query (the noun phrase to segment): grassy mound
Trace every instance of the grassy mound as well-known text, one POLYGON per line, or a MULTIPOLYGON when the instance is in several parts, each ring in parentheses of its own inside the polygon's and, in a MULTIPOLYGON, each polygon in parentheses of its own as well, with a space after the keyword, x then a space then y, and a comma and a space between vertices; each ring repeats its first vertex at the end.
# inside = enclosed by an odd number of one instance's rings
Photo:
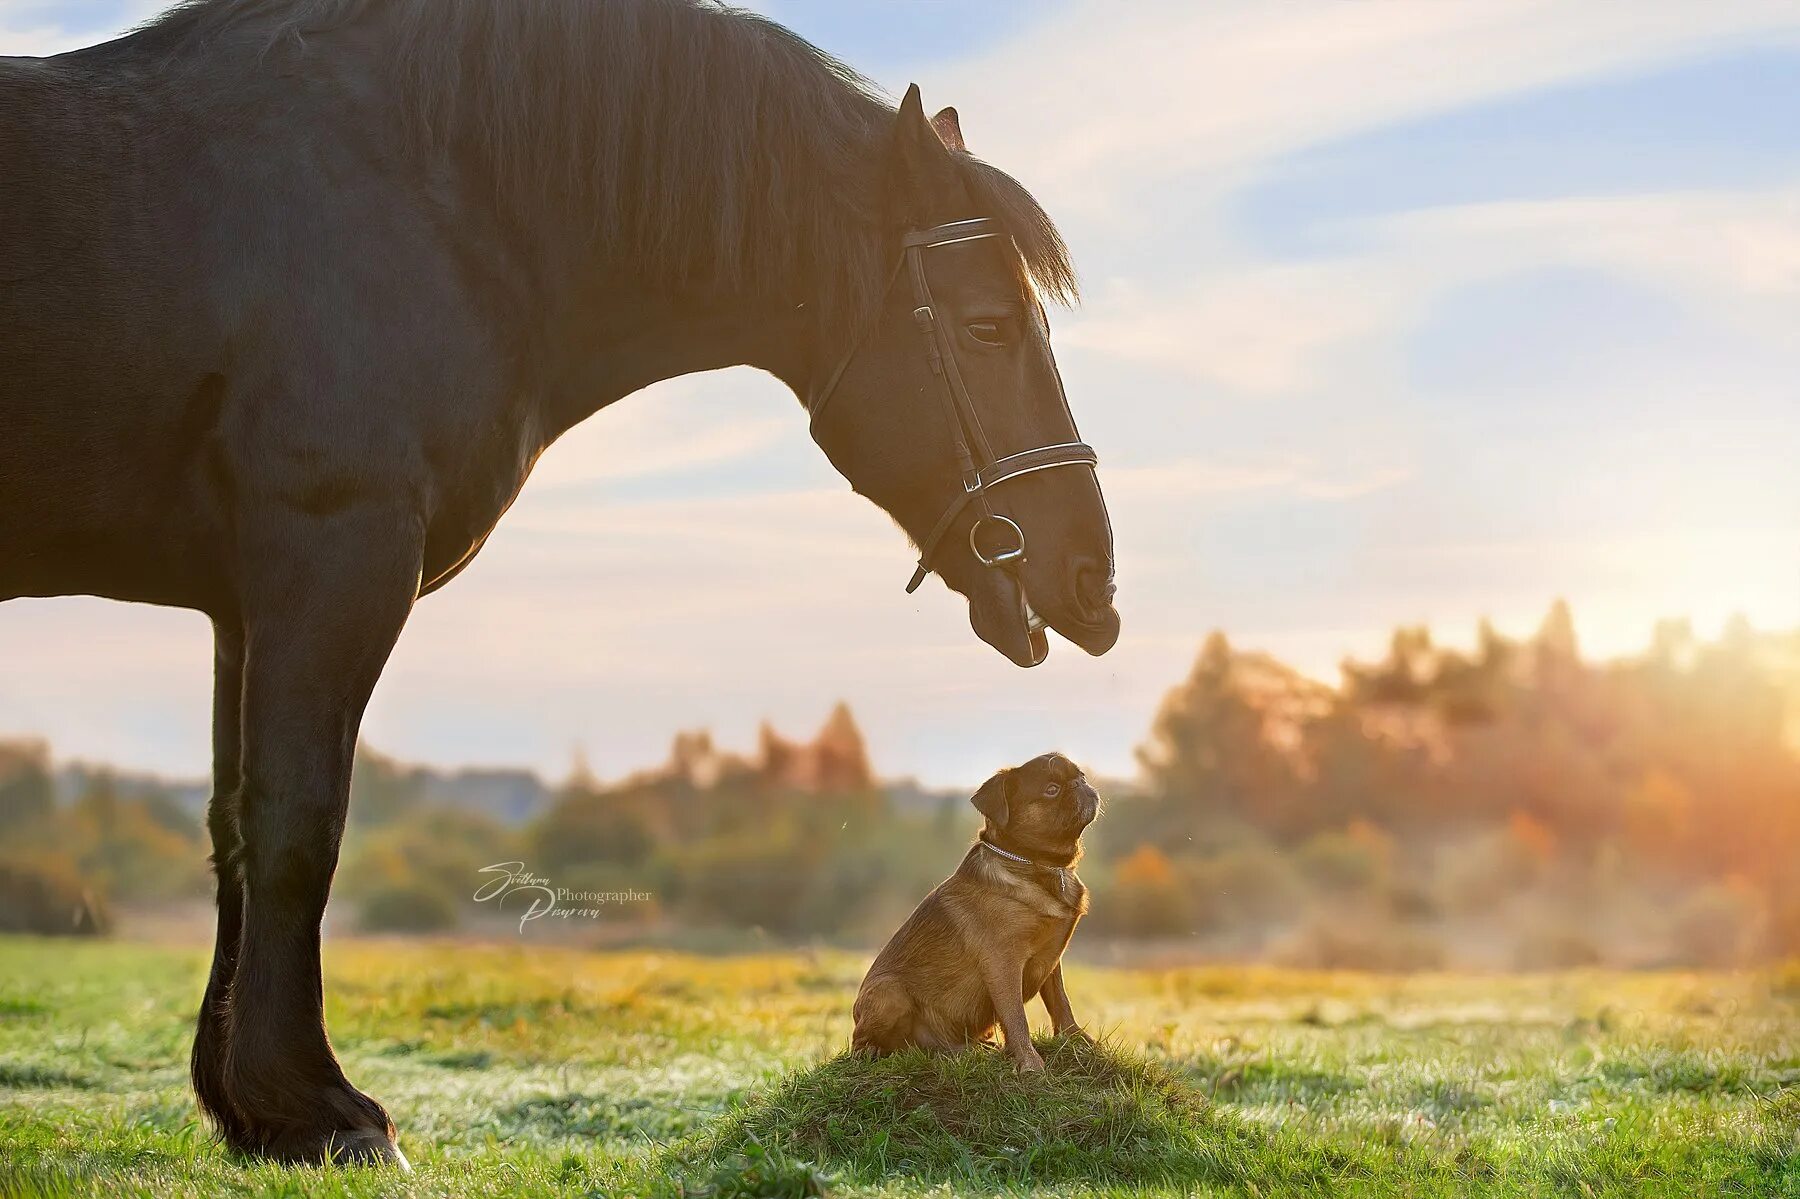
POLYGON ((916 1051, 879 1059, 844 1054, 810 1070, 790 1075, 777 1089, 749 1100, 673 1163, 670 1173, 719 1182, 744 1165, 785 1176, 801 1195, 837 1176, 856 1184, 895 1178, 1020 1188, 1080 1180, 1089 1184, 1239 1187, 1246 1183, 1307 1186, 1352 1178, 1359 1172, 1353 1148, 1300 1140, 1220 1112, 1201 1093, 1156 1062, 1078 1041, 1039 1041, 1048 1068, 1043 1074, 1019 1074, 1003 1053, 984 1049, 945 1057, 916 1051))

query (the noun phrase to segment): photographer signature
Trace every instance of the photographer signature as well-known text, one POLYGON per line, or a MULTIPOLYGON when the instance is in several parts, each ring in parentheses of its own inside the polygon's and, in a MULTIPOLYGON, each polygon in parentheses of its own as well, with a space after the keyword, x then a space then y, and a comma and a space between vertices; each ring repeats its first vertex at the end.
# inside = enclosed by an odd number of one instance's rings
POLYGON ((520 920, 520 931, 523 932, 526 923, 549 914, 555 910, 557 896, 547 879, 527 871, 523 862, 514 861, 494 864, 480 868, 478 872, 483 875, 497 875, 479 886, 472 898, 477 902, 495 902, 497 907, 503 907, 507 896, 518 894, 529 898, 520 920))

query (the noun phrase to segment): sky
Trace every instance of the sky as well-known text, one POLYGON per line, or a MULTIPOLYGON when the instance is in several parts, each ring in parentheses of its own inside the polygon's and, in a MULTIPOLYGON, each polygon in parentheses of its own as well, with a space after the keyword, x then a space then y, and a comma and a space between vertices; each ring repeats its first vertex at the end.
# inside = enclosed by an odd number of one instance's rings
MULTIPOLYGON (((863 71, 893 97, 917 80, 929 110, 954 103, 971 150, 1020 177, 1062 225, 1085 281, 1081 308, 1051 314, 1057 353, 1082 434, 1097 447, 1117 541, 1123 639, 1099 660, 1057 641, 1045 666, 1020 672, 972 636, 964 602, 936 583, 904 596, 912 556, 901 532, 839 480, 809 440, 798 404, 772 379, 743 368, 658 384, 583 425, 552 449, 473 567, 418 607, 370 708, 364 735, 386 753, 441 764, 527 765, 558 778, 578 751, 604 777, 660 762, 675 729, 709 726, 726 746, 750 747, 759 721, 806 734, 840 697, 852 703, 882 772, 959 785, 1054 746, 1105 774, 1128 773, 1155 710, 1213 628, 1329 680, 1344 656, 1377 657, 1396 623, 1429 623, 1445 643, 1470 643, 1479 619, 1528 634, 1556 596, 1570 600, 1585 648, 1605 656, 1644 646, 1656 618, 1687 615, 1706 633, 1740 611, 1761 627, 1800 625, 1800 152, 1800 12, 1788 0, 1567 5, 1528 0, 1319 2, 771 0, 759 7, 863 71)), ((0 609, 0 732, 48 736, 58 754, 194 777, 208 766, 210 631, 199 615, 83 599, 15 601, 0 609)), ((155 10, 139 0, 0 0, 0 54, 47 54, 105 39, 155 10)))

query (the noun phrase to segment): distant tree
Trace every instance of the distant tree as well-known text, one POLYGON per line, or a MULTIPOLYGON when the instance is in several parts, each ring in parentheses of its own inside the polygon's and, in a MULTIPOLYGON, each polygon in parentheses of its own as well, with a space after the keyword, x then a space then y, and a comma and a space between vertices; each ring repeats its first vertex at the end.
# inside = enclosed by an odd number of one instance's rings
POLYGON ((481 867, 520 856, 513 832, 485 815, 454 807, 426 804, 381 827, 352 829, 346 838, 336 891, 353 900, 366 900, 382 889, 419 884, 456 896, 470 896, 482 880, 481 867))
POLYGON ((92 773, 85 789, 72 804, 69 812, 68 837, 84 880, 112 901, 158 901, 197 896, 206 892, 204 852, 196 826, 183 833, 168 826, 167 813, 153 814, 152 802, 123 795, 113 773, 103 770, 92 773))
POLYGON ((1557 598, 1532 641, 1537 686, 1547 690, 1564 688, 1581 672, 1579 645, 1570 607, 1565 599, 1557 598))
POLYGON ((1221 814, 1243 817, 1257 823, 1287 821, 1304 768, 1302 751, 1306 725, 1330 707, 1328 691, 1263 654, 1237 654, 1221 632, 1208 638, 1188 678, 1165 696, 1154 720, 1148 742, 1137 751, 1150 793, 1189 819, 1221 814))
POLYGON ((419 805, 424 797, 424 781, 420 772, 374 750, 365 744, 358 744, 353 764, 349 818, 356 825, 371 827, 388 824, 419 805))
POLYGON ((199 838, 203 829, 198 817, 166 791, 152 790, 142 795, 140 801, 148 818, 160 827, 185 839, 193 840, 199 838))
POLYGON ((1115 865, 1111 881, 1096 909, 1098 928, 1119 935, 1138 937, 1173 936, 1193 931, 1194 921, 1193 901, 1189 890, 1165 854, 1154 845, 1140 844, 1115 865))
POLYGON ((814 741, 814 751, 818 760, 818 787, 823 790, 849 794, 867 794, 873 792, 875 781, 864 737, 847 703, 840 701, 833 708, 814 741))
POLYGON ((55 790, 50 768, 49 747, 42 741, 0 742, 0 831, 15 835, 31 826, 43 824, 52 817, 55 806, 55 790))
POLYGON ((1376 705, 1408 705, 1420 703, 1425 699, 1438 674, 1439 658, 1433 646, 1429 629, 1423 626, 1397 628, 1391 636, 1387 658, 1371 668, 1347 661, 1343 667, 1347 692, 1358 702, 1376 705))
POLYGON ((53 851, 15 858, 0 856, 0 932, 60 936, 95 936, 108 932, 112 922, 106 905, 86 884, 68 854, 53 851))
POLYGON ((825 797, 829 809, 839 820, 850 819, 863 823, 878 814, 885 805, 885 797, 875 778, 863 735, 848 705, 839 701, 811 742, 788 741, 765 722, 760 731, 756 771, 762 783, 773 792, 789 792, 791 797, 814 796, 825 797))
POLYGON ((459 915, 457 901, 444 887, 432 881, 409 880, 386 884, 376 889, 363 900, 359 913, 359 927, 365 931, 419 934, 449 930, 457 926, 459 915))
POLYGON ((559 789, 551 806, 529 830, 534 868, 539 862, 547 870, 591 864, 634 866, 643 863, 657 846, 652 824, 643 811, 644 804, 655 800, 630 783, 613 789, 604 788, 590 778, 575 777, 559 789))

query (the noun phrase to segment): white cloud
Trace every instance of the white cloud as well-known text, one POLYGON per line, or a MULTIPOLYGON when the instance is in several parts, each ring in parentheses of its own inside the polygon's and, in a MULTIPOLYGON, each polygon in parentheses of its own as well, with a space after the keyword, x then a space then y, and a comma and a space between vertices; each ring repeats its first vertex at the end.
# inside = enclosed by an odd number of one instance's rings
POLYGON ((1325 389, 1387 390, 1397 343, 1438 297, 1459 285, 1534 266, 1583 263, 1627 273, 1775 336, 1792 336, 1791 296, 1800 283, 1800 200, 1792 190, 1604 197, 1483 205, 1402 214, 1358 225, 1354 253, 1278 263, 1236 244, 1221 213, 1221 200, 1281 155, 1353 133, 1506 95, 1745 45, 1800 44, 1800 13, 1781 0, 1698 6, 1674 0, 1572 7, 1545 0, 1413 0, 1375 5, 1322 0, 1284 4, 1078 1, 987 56, 923 72, 929 103, 957 103, 973 147, 1026 180, 1058 216, 1079 252, 1084 241, 1166 244, 1171 251, 1129 275, 1103 274, 1081 310, 1058 324, 1059 346, 1167 371, 1235 398, 1288 398, 1325 389))
POLYGON ((1169 282, 1141 281, 1100 289, 1059 335, 1063 346, 1084 353, 1166 369, 1243 398, 1291 398, 1331 387, 1385 386, 1375 363, 1394 354, 1416 323, 1445 293, 1484 280, 1553 267, 1591 267, 1649 286, 1714 319, 1726 319, 1777 347, 1791 347, 1800 317, 1800 186, 1735 190, 1701 190, 1469 204, 1417 210, 1347 222, 1333 229, 1357 250, 1303 261, 1266 262, 1242 253, 1222 257, 1191 275, 1169 282), (1362 359, 1358 369, 1346 369, 1347 355, 1362 359))
POLYGON ((726 385, 705 376, 688 376, 652 385, 605 410, 604 437, 576 434, 548 450, 532 473, 533 492, 541 494, 566 485, 625 480, 722 465, 757 454, 805 430, 805 423, 792 396, 783 385, 750 371, 737 371, 726 385), (729 408, 718 403, 723 395, 731 397, 729 408))
POLYGON ((1391 255, 1406 257, 1415 272, 1446 261, 1459 263, 1459 274, 1496 273, 1534 264, 1565 263, 1601 267, 1659 287, 1713 313, 1728 316, 1791 345, 1796 319, 1800 319, 1800 186, 1761 189, 1706 190, 1465 205, 1403 214, 1376 223, 1391 255))
POLYGON ((1318 0, 1192 4, 1184 0, 1122 4, 1107 0, 1081 0, 989 56, 924 72, 928 103, 958 105, 974 150, 1015 171, 1054 203, 1053 211, 1126 220, 1145 190, 1178 178, 1210 177, 1221 191, 1272 155, 1360 130, 1538 86, 1741 46, 1800 37, 1800 16, 1787 0, 1750 0, 1702 6, 1683 0, 1574 5, 1545 0, 1403 0, 1375 5, 1318 0))
POLYGON ((1172 369, 1199 382, 1217 385, 1244 396, 1276 396, 1318 386, 1322 354, 1339 344, 1380 331, 1391 314, 1380 301, 1367 262, 1263 264, 1241 260, 1216 262, 1174 283, 1118 282, 1090 295, 1084 308, 1058 330, 1060 346, 1172 369))

